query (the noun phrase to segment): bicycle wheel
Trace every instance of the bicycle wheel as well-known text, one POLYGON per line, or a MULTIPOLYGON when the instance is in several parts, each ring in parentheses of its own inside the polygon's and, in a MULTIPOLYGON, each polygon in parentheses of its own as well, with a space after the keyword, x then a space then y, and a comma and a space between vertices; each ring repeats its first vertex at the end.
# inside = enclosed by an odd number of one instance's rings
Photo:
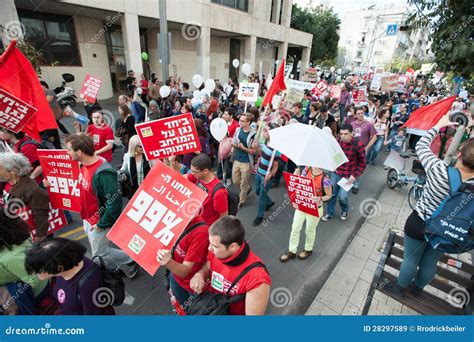
POLYGON ((408 193, 408 202, 411 209, 414 210, 416 206, 417 202, 421 196, 422 190, 422 189, 419 185, 415 184, 410 189, 408 193))
POLYGON ((396 169, 392 168, 388 171, 387 175, 387 179, 386 183, 389 189, 395 189, 398 183, 398 173, 396 169))

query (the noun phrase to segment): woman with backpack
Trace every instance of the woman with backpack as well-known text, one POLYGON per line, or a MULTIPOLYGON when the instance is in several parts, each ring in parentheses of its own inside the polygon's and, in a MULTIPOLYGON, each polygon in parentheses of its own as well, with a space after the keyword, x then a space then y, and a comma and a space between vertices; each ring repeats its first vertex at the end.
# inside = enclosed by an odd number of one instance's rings
POLYGON ((303 169, 297 168, 294 173, 296 175, 300 175, 303 177, 311 178, 313 180, 314 190, 316 194, 315 201, 317 205, 318 213, 318 217, 299 210, 295 204, 295 211, 289 243, 289 250, 278 259, 283 263, 295 258, 296 256, 301 260, 307 259, 312 253, 316 235, 316 229, 320 219, 323 214, 323 202, 328 201, 332 195, 332 189, 330 177, 327 177, 322 169, 315 167, 304 167, 303 169), (306 239, 304 249, 298 255, 296 254, 300 238, 300 233, 305 222, 306 222, 306 239))
POLYGON ((55 314, 62 315, 102 315, 115 314, 112 304, 114 300, 114 293, 103 285, 101 269, 89 259, 85 255, 87 249, 81 244, 75 241, 62 238, 56 238, 49 240, 45 240, 35 244, 26 252, 25 266, 29 274, 36 274, 39 280, 54 278, 53 297, 59 302, 59 309, 55 314))
MULTIPOLYGON (((439 120, 437 124, 422 137, 416 147, 416 151, 426 173, 427 179, 422 196, 418 201, 415 209, 406 221, 404 229, 404 256, 397 282, 391 286, 397 295, 403 298, 408 287, 413 294, 419 296, 425 286, 429 284, 437 273, 437 263, 444 253, 440 250, 434 249, 425 235, 427 224, 435 212, 452 191, 456 191, 459 189, 451 189, 449 172, 456 172, 464 185, 472 192, 474 188, 474 139, 470 139, 465 142, 460 150, 454 170, 449 167, 431 151, 430 146, 433 140, 441 128, 458 124, 449 121, 449 112, 439 120)), ((467 201, 467 206, 474 206, 474 201, 467 201)))

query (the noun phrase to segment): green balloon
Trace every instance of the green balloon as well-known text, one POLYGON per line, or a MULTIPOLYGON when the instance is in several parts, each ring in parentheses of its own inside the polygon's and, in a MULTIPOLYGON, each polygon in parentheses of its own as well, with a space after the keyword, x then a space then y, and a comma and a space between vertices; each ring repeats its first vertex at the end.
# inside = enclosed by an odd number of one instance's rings
POLYGON ((255 104, 256 107, 259 108, 260 108, 263 102, 263 98, 260 96, 259 96, 256 101, 255 104))
POLYGON ((146 61, 150 58, 149 57, 147 53, 146 52, 142 52, 141 55, 142 59, 146 61))
POLYGON ((248 83, 248 80, 247 79, 243 79, 240 83, 248 83))

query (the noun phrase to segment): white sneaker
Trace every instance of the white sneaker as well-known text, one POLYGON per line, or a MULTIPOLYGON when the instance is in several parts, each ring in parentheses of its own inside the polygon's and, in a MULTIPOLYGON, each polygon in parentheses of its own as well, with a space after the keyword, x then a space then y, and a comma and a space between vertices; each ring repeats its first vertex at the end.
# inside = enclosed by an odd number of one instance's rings
POLYGON ((342 212, 340 219, 343 221, 345 221, 347 218, 348 213, 346 212, 342 212))

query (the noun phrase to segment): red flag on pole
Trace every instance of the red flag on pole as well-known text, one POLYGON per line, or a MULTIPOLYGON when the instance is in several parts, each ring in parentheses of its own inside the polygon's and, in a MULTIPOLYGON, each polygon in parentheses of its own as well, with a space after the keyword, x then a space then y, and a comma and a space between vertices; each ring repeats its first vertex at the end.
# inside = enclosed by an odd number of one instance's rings
POLYGON ((445 115, 451 108, 456 96, 452 96, 445 99, 426 106, 424 106, 411 113, 409 118, 403 127, 410 128, 420 130, 428 130, 435 126, 435 125, 443 115, 445 115))
POLYGON ((43 90, 35 71, 33 67, 26 57, 16 47, 16 40, 12 40, 3 55, 0 56, 0 83, 5 90, 37 109, 37 112, 33 119, 29 120, 22 130, 25 133, 36 140, 41 141, 39 132, 49 129, 57 129, 58 127, 43 90))
POLYGON ((268 104, 272 102, 273 96, 278 94, 278 92, 282 90, 286 90, 286 85, 284 81, 285 60, 283 59, 275 76, 272 82, 270 87, 267 92, 263 101, 262 106, 264 107, 268 104))

